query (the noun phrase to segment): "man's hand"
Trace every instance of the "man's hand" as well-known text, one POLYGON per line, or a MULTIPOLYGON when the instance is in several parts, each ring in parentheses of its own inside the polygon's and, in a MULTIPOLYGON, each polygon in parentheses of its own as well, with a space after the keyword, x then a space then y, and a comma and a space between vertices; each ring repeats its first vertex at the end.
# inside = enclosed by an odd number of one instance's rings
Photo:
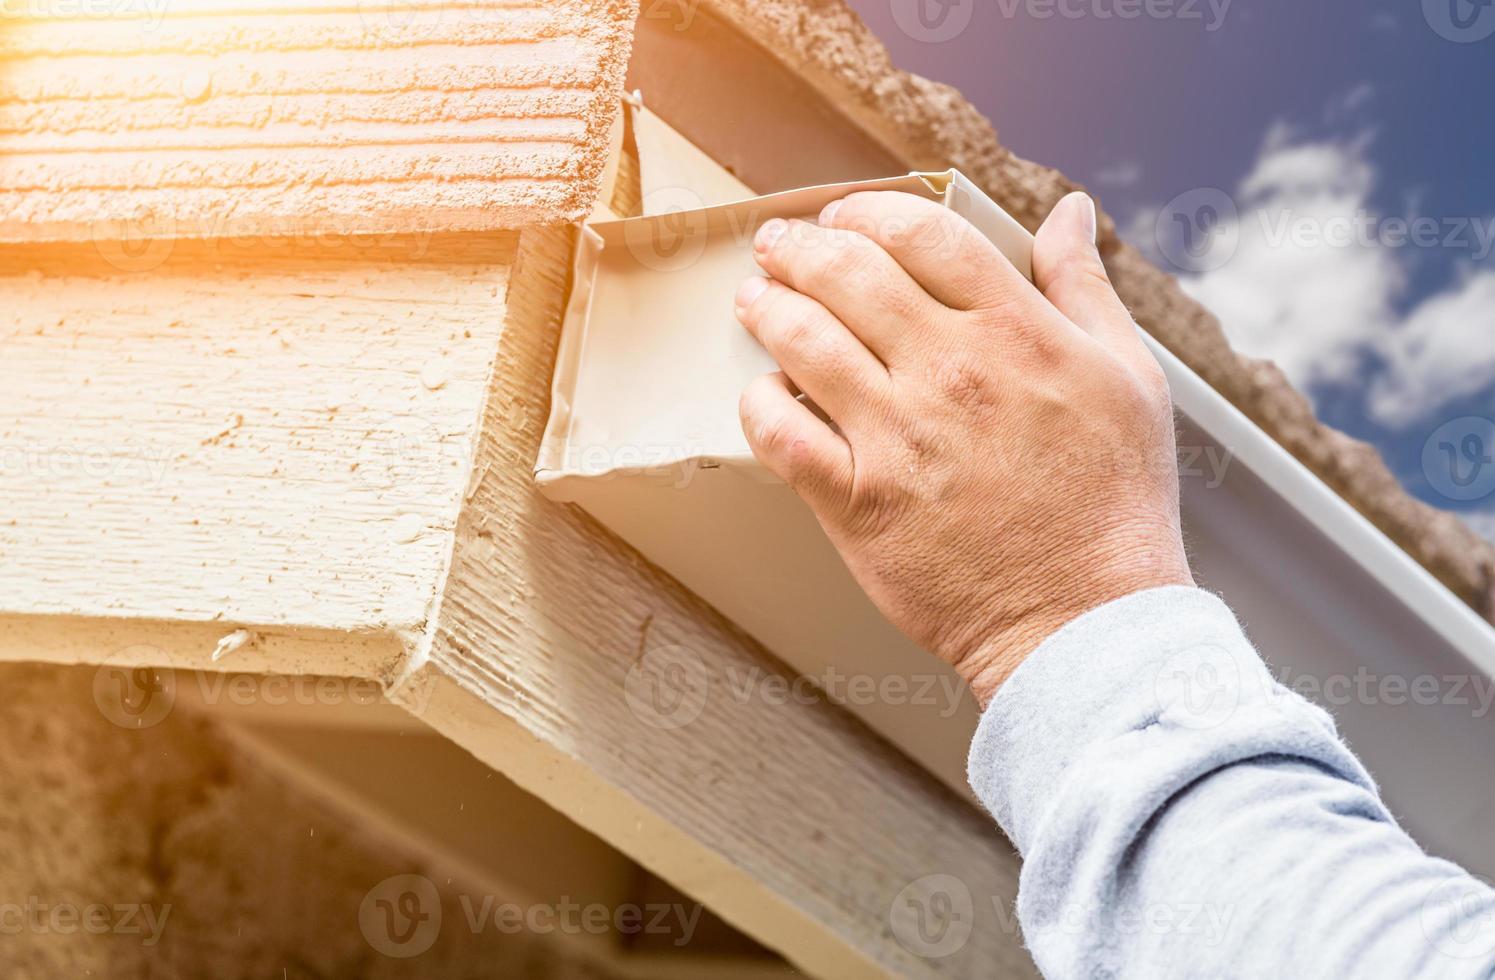
POLYGON ((817 223, 769 221, 754 239, 758 262, 770 278, 750 278, 736 295, 737 315, 783 369, 748 386, 739 407, 745 432, 757 457, 806 499, 857 580, 884 614, 911 638, 956 667, 984 706, 1027 655, 1053 631, 1089 609, 1144 588, 1192 583, 1179 529, 1173 419, 1166 381, 1111 286, 1095 246, 1095 205, 1082 193, 1063 199, 1038 234, 1034 257, 1035 288, 968 222, 936 203, 905 193, 856 193, 827 207, 817 223), (828 424, 797 396, 802 393, 830 420, 828 424))

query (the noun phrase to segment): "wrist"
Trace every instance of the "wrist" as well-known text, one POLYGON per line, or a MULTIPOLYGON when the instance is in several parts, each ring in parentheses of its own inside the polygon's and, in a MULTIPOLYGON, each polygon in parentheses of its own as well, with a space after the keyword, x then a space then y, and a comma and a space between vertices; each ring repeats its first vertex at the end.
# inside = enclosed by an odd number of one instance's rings
POLYGON ((956 671, 968 685, 983 710, 1005 682, 1042 643, 1068 623, 1090 611, 1134 593, 1170 586, 1195 587, 1177 530, 1170 537, 1151 545, 1140 544, 1111 552, 1105 560, 1089 565, 1094 571, 1087 573, 1076 563, 1051 565, 1064 573, 1048 584, 1031 590, 1031 598, 1017 607, 1022 611, 1010 615, 977 646, 954 663, 956 671))

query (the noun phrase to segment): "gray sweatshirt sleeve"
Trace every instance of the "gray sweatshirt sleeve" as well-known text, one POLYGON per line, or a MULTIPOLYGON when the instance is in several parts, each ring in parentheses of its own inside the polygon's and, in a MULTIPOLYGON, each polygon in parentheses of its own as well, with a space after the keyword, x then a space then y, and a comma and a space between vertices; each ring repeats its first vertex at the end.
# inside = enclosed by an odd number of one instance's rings
POLYGON ((1200 589, 1170 588, 1136 593, 1083 615, 1047 640, 1001 688, 982 718, 969 758, 970 783, 1023 855, 1017 913, 1026 944, 1049 980, 1106 977, 1488 977, 1495 973, 1495 892, 1451 863, 1427 856, 1394 822, 1366 771, 1339 738, 1328 714, 1275 683, 1224 603, 1200 589))

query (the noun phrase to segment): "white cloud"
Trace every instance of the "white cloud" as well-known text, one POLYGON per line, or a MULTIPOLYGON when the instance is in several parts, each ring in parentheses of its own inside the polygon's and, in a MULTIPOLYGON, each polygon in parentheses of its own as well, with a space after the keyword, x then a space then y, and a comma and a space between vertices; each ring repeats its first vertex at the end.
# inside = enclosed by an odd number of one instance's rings
POLYGON ((1387 362, 1387 369, 1375 378, 1368 393, 1371 414, 1391 425, 1406 425, 1451 400, 1475 394, 1495 381, 1495 271, 1487 270, 1467 274, 1460 285, 1422 302, 1377 348, 1387 362))
MULTIPOLYGON (((1232 195, 1238 214, 1221 219, 1212 240, 1226 250, 1217 261, 1194 266, 1208 270, 1179 277, 1184 289, 1218 316, 1233 345, 1249 355, 1274 360, 1301 390, 1318 383, 1352 383, 1377 362, 1378 372, 1369 385, 1367 408, 1376 419, 1393 427, 1412 424, 1455 398, 1470 395, 1495 382, 1495 348, 1490 311, 1495 309, 1495 271, 1467 272, 1453 285, 1402 313, 1400 309, 1417 251, 1434 248, 1462 249, 1461 259, 1487 259, 1495 220, 1388 216, 1370 210, 1376 172, 1367 157, 1371 136, 1313 141, 1300 139, 1280 124, 1269 132, 1254 167, 1232 195)), ((1156 227, 1150 219, 1139 219, 1133 231, 1156 227)))
MULTIPOLYGON (((1347 381, 1355 375, 1366 343, 1386 328, 1387 313, 1404 286, 1405 274, 1390 251, 1334 241, 1316 231, 1364 210, 1374 179, 1359 142, 1293 143, 1284 129, 1271 132, 1257 163, 1236 191, 1238 246, 1222 267, 1182 279, 1183 288, 1219 316, 1233 346, 1251 356, 1273 359, 1300 388, 1321 381, 1347 381)), ((1216 238, 1223 242, 1232 229, 1222 227, 1216 238)))
POLYGON ((1461 512, 1457 514, 1467 526, 1491 542, 1495 542, 1495 511, 1473 511, 1471 512, 1461 512))

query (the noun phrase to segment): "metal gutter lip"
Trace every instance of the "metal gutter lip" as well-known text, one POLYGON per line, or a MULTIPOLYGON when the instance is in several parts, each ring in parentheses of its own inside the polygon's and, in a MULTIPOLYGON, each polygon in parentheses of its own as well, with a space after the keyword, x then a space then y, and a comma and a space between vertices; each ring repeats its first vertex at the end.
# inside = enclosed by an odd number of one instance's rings
POLYGON ((1172 353, 1144 332, 1144 339, 1165 370, 1177 409, 1222 445, 1335 544, 1351 560, 1362 567, 1406 605, 1420 620, 1457 650, 1475 668, 1495 680, 1495 627, 1485 621, 1414 559, 1172 353))

